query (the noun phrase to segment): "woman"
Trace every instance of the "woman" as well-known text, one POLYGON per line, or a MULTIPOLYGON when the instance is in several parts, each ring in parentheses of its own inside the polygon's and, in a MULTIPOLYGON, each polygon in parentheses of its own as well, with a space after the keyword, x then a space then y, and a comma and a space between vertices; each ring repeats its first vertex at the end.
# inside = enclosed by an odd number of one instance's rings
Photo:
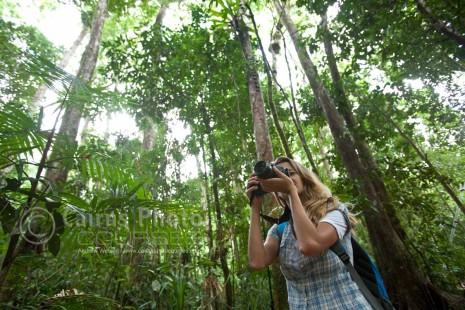
POLYGON ((349 214, 347 208, 338 202, 332 195, 330 191, 312 172, 296 161, 285 157, 279 157, 274 164, 288 169, 289 177, 278 169, 273 167, 278 178, 261 179, 253 175, 248 181, 246 194, 249 198, 253 197, 251 203, 251 221, 249 235, 249 265, 252 270, 259 270, 265 268, 279 257, 281 270, 286 279, 288 292, 288 302, 291 309, 372 309, 338 256, 328 249, 339 239, 342 242, 352 260, 352 251, 350 239, 351 232, 342 213, 349 214), (257 189, 259 184, 265 192, 276 192, 290 209, 292 216, 290 223, 286 225, 282 234, 278 234, 278 226, 274 225, 269 231, 264 244, 260 232, 260 212, 264 196, 258 196, 251 194, 257 189))

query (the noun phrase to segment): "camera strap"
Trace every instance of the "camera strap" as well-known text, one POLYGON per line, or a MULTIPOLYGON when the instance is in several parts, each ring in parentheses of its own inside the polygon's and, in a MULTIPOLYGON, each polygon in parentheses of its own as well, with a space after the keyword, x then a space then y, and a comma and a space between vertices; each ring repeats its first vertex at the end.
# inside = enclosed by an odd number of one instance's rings
POLYGON ((264 219, 270 222, 278 225, 284 222, 286 222, 290 220, 292 214, 290 208, 286 206, 283 213, 279 218, 275 218, 261 213, 260 216, 264 219))

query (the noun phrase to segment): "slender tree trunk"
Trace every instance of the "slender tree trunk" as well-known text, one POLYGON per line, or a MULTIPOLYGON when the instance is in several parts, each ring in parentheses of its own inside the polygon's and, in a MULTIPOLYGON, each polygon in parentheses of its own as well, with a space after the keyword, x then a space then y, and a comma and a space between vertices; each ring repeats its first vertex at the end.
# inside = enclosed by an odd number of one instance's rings
POLYGON ((155 136, 156 138, 157 132, 157 127, 155 123, 151 117, 147 116, 146 115, 147 124, 148 122, 147 126, 148 127, 143 130, 143 135, 142 148, 147 151, 152 150, 154 146, 155 136))
MULTIPOLYGON (((234 25, 240 44, 243 54, 247 61, 248 77, 248 88, 253 122, 257 156, 258 160, 263 160, 269 162, 274 159, 273 150, 266 120, 266 114, 264 105, 262 92, 251 42, 249 34, 249 30, 243 19, 243 10, 248 6, 245 2, 241 0, 241 11, 234 21, 234 25)), ((272 270, 274 285, 273 303, 275 309, 288 309, 286 284, 277 264, 272 264, 272 270)), ((264 205, 265 213, 271 212, 271 205, 264 205)))
MULTIPOLYGON (((152 150, 154 146, 155 139, 157 135, 157 125, 152 117, 146 115, 147 126, 144 128, 142 146, 143 150, 147 152, 152 150)), ((131 269, 131 280, 133 284, 141 281, 141 277, 140 268, 137 267, 142 264, 144 259, 144 253, 137 253, 132 254, 131 261, 131 266, 134 266, 131 269)), ((165 16, 168 5, 164 4, 159 8, 156 19, 155 23, 159 26, 156 31, 161 31, 162 22, 165 16)), ((136 238, 131 242, 134 249, 140 249, 143 244, 143 240, 140 238, 136 238)))
MULTIPOLYGON (((248 89, 254 128, 254 135, 258 160, 263 160, 269 162, 274 159, 273 151, 267 123, 264 101, 256 65, 248 28, 244 21, 242 15, 237 15, 235 19, 235 27, 240 43, 242 51, 247 61, 248 71, 248 89)), ((241 6, 245 9, 245 4, 241 1, 241 6)))
MULTIPOLYGON (((83 27, 78 37, 74 42, 72 46, 68 49, 58 65, 59 68, 64 69, 69 63, 69 62, 76 52, 76 51, 80 45, 81 45, 84 38, 87 34, 88 32, 88 28, 84 26, 83 27)), ((44 97, 46 90, 47 89, 45 84, 41 84, 37 90, 33 98, 33 104, 35 107, 39 107, 41 101, 44 97)))
POLYGON ((204 150, 204 143, 202 137, 201 147, 203 159, 204 169, 201 168, 201 164, 197 155, 196 157, 198 168, 198 173, 202 178, 202 186, 201 184, 202 192, 202 206, 205 211, 206 215, 206 222, 207 242, 210 252, 213 248, 213 238, 211 221, 210 202, 210 198, 208 192, 208 181, 206 169, 206 164, 204 150))
MULTIPOLYGON (((272 103, 272 106, 270 103, 270 109, 272 113, 274 123, 279 135, 281 143, 287 157, 294 158, 291 151, 287 140, 285 136, 283 128, 279 122, 279 118, 274 104, 273 102, 273 98, 272 94, 273 90, 273 84, 272 79, 276 80, 277 72, 277 58, 278 52, 272 48, 273 43, 269 50, 271 51, 272 55, 272 64, 271 69, 267 67, 267 72, 268 94, 268 101, 272 103), (270 69, 272 70, 270 74, 270 69)), ((261 54, 265 57, 264 53, 261 54)))
POLYGON ((295 25, 291 19, 287 8, 277 0, 273 1, 281 19, 292 39, 301 63, 317 101, 321 106, 329 125, 339 153, 351 179, 359 184, 362 191, 373 205, 362 209, 370 236, 375 249, 377 260, 387 285, 389 291, 394 300, 398 302, 400 309, 427 309, 434 306, 428 287, 429 284, 413 261, 404 245, 392 226, 383 204, 366 171, 357 153, 356 148, 347 130, 341 117, 329 95, 319 79, 317 71, 306 50, 305 46, 295 25))
MULTIPOLYGON (((151 149, 153 148, 157 130, 156 126, 157 126, 155 122, 154 121, 153 117, 147 115, 146 118, 148 124, 143 133, 143 141, 144 149, 151 149)), ((166 12, 168 8, 168 4, 162 4, 159 9, 156 19, 155 24, 161 26, 157 29, 160 31, 163 20, 166 15, 166 12)))
POLYGON ((207 140, 210 155, 210 159, 212 168, 213 180, 212 186, 216 218, 217 222, 217 235, 216 233, 218 255, 225 280, 226 302, 227 309, 233 308, 234 305, 230 271, 227 262, 227 251, 224 244, 225 240, 223 233, 221 203, 220 205, 218 186, 218 180, 220 176, 217 166, 216 156, 212 134, 212 129, 210 126, 210 118, 206 109, 203 99, 201 99, 201 107, 205 129, 205 131, 208 137, 208 142, 207 140))
MULTIPOLYGON (((79 70, 77 76, 85 84, 89 83, 93 74, 97 63, 100 41, 107 12, 107 0, 99 0, 97 5, 93 22, 90 40, 82 57, 79 70)), ((63 116, 61 125, 59 131, 59 135, 65 139, 65 145, 75 145, 82 112, 78 107, 72 105, 67 107, 63 116)), ((57 185, 61 185, 66 182, 69 170, 69 167, 62 165, 60 161, 54 161, 53 164, 54 168, 47 169, 46 178, 57 185)), ((60 150, 54 150, 51 155, 51 159, 58 158, 60 150)))
POLYGON ((331 171, 331 168, 329 164, 329 161, 327 157, 323 142, 323 140, 324 142, 323 133, 320 127, 317 132, 317 139, 319 146, 320 154, 323 160, 323 164, 325 169, 326 175, 331 182, 333 179, 333 175, 331 171))
MULTIPOLYGON (((246 5, 249 11, 249 15, 251 19, 254 26, 254 30, 258 40, 263 60, 265 64, 265 71, 267 75, 268 97, 268 103, 271 111, 273 122, 278 133, 280 140, 282 146, 287 157, 293 158, 291 151, 283 130, 280 124, 279 119, 277 112, 276 107, 273 100, 273 76, 272 74, 273 70, 269 64, 263 47, 259 35, 258 30, 256 26, 254 16, 250 6, 246 5)), ((274 59, 275 57, 274 52, 272 52, 274 59)))
POLYGON ((279 119, 273 99, 273 87, 272 78, 270 73, 268 69, 267 71, 268 95, 268 101, 272 115, 273 120, 274 124, 279 136, 281 144, 287 157, 292 158, 293 158, 293 156, 288 143, 281 125, 280 124, 279 119))
MULTIPOLYGON (((315 163, 314 162, 313 156, 307 143, 302 127, 298 113, 294 92, 291 71, 289 62, 287 56, 287 46, 285 40, 283 36, 284 54, 286 65, 288 70, 288 74, 290 86, 291 98, 292 104, 288 101, 292 121, 293 121, 295 127, 298 134, 299 140, 300 140, 306 154, 307 159, 311 165, 313 171, 317 176, 319 173, 315 163)), ((278 29, 282 31, 280 26, 278 29)))

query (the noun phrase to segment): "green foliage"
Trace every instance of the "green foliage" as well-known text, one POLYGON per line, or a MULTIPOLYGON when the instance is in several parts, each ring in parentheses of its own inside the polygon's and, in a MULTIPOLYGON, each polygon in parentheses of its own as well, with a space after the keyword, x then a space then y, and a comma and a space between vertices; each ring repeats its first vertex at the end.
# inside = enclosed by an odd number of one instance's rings
POLYGON ((28 26, 16 25, 14 23, 5 21, 0 16, 0 47, 1 51, 0 56, 0 102, 2 106, 8 103, 25 105, 30 104, 36 89, 43 82, 50 86, 53 78, 58 74, 64 74, 60 72, 51 64, 59 57, 60 51, 39 32, 36 28, 28 26))
MULTIPOLYGON (((33 225, 47 241, 36 245, 37 238, 18 246, 19 253, 9 273, 2 306, 17 307, 147 309, 224 307, 224 280, 219 262, 219 242, 223 242, 237 309, 269 309, 269 294, 267 272, 252 273, 247 270, 248 209, 243 183, 250 173, 256 156, 247 86, 247 65, 228 23, 238 11, 239 1, 222 1, 186 7, 191 15, 190 22, 174 30, 155 23, 158 6, 151 1, 110 1, 110 17, 102 47, 101 66, 93 85, 86 86, 54 65, 59 52, 35 29, 6 22, 0 23, 0 81, 2 105, 0 111, 0 183, 1 252, 4 256, 12 236, 23 233, 22 240, 31 235, 19 230, 21 222, 33 225), (152 149, 145 149, 140 138, 126 136, 124 123, 117 134, 88 131, 78 145, 55 135, 52 147, 61 152, 58 158, 44 158, 44 167, 40 163, 45 153, 49 132, 42 129, 43 112, 27 108, 36 87, 42 82, 62 96, 70 89, 63 106, 82 107, 85 116, 93 120, 107 111, 123 110, 134 116, 141 131, 151 129, 156 131, 152 149), (38 167, 48 169, 56 160, 70 168, 68 180, 60 190, 48 185, 43 176, 36 176, 38 167), (215 240, 218 225, 211 188, 212 183, 217 184, 223 240, 215 240), (183 142, 171 137, 180 128, 172 128, 171 118, 179 119, 187 136, 183 142), (186 159, 196 157, 200 167, 192 167, 186 159), (49 216, 44 221, 32 220, 34 214, 49 216), (197 171, 199 176, 185 177, 185 171, 197 171), (213 163, 210 146, 216 159, 213 163)), ((459 48, 434 31, 412 4, 361 2, 310 1, 302 4, 311 14, 322 15, 330 5, 338 8, 336 17, 331 23, 338 63, 357 124, 357 133, 364 138, 372 149, 391 197, 392 205, 407 234, 406 245, 413 258, 436 286, 455 294, 463 294, 459 282, 464 278, 463 213, 459 217, 454 238, 450 239, 456 207, 441 189, 433 171, 423 163, 387 119, 388 114, 417 143, 447 180, 457 188, 463 179, 464 108, 459 69, 463 59, 459 48), (423 86, 411 88, 405 78, 422 78, 423 86), (448 92, 438 91, 439 84, 448 92)), ((353 203, 355 214, 371 205, 350 180, 327 128, 321 108, 304 82, 296 86, 296 98, 305 135, 314 154, 324 151, 334 177, 322 176, 341 201, 353 203)), ((282 93, 274 93, 278 114, 296 157, 305 158, 282 93)), ((316 57, 322 81, 329 89, 333 83, 319 49, 322 31, 306 39, 316 57)), ((437 16, 459 29, 461 8, 442 9, 448 2, 433 1, 430 5, 437 16)), ((374 254, 364 224, 358 228, 358 238, 374 254)), ((90 11, 97 1, 76 1, 84 11, 90 11)), ((279 144, 276 133, 271 129, 273 145, 279 144)), ((318 166, 323 172, 323 157, 317 157, 318 166)), ((261 3, 253 3, 257 12, 264 10, 261 3)), ((302 30, 310 27, 303 19, 302 30)))
MULTIPOLYGON (((352 60, 352 62, 366 61, 382 65, 384 69, 395 72, 394 82, 398 83, 407 78, 413 79, 420 78, 435 80, 457 70, 463 70, 464 59, 463 48, 443 34, 436 31, 431 23, 418 9, 414 2, 407 3, 387 1, 381 2, 364 1, 355 3, 346 1, 340 6, 336 19, 337 42, 342 51, 341 57, 352 60), (374 4, 377 8, 375 15, 372 10, 374 4)), ((460 25, 463 21, 463 7, 454 3, 439 1, 429 1, 427 4, 433 12, 437 19, 442 21, 463 36, 463 29, 460 25)), ((333 4, 333 1, 321 1, 322 4, 316 7, 327 7, 333 4)), ((307 6, 311 10, 313 6, 307 6)))
POLYGON ((78 295, 73 295, 58 297, 51 298, 44 302, 43 305, 51 309, 64 309, 77 310, 85 308, 97 307, 107 309, 123 309, 115 301, 110 299, 91 295, 80 294, 78 295))
MULTIPOLYGON (((0 143, 3 147, 0 151, 0 167, 3 169, 16 163, 12 158, 19 159, 21 154, 28 154, 32 157, 34 149, 40 152, 44 150, 46 135, 40 131, 40 119, 37 121, 32 118, 21 110, 12 108, 0 111, 0 121, 3 125, 0 131, 0 143)), ((23 165, 20 160, 17 165, 23 165)))

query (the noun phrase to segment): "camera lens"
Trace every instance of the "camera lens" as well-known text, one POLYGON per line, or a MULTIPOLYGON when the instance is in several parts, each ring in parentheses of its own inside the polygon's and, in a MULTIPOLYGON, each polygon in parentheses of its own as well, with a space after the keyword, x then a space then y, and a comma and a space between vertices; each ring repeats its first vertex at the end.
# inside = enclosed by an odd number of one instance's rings
POLYGON ((266 168, 267 164, 265 161, 260 161, 256 163, 254 167, 254 171, 256 174, 260 174, 264 172, 266 168))
POLYGON ((272 169, 272 165, 264 161, 260 161, 256 163, 254 167, 254 171, 257 176, 264 179, 271 178, 274 176, 274 170, 272 169))

